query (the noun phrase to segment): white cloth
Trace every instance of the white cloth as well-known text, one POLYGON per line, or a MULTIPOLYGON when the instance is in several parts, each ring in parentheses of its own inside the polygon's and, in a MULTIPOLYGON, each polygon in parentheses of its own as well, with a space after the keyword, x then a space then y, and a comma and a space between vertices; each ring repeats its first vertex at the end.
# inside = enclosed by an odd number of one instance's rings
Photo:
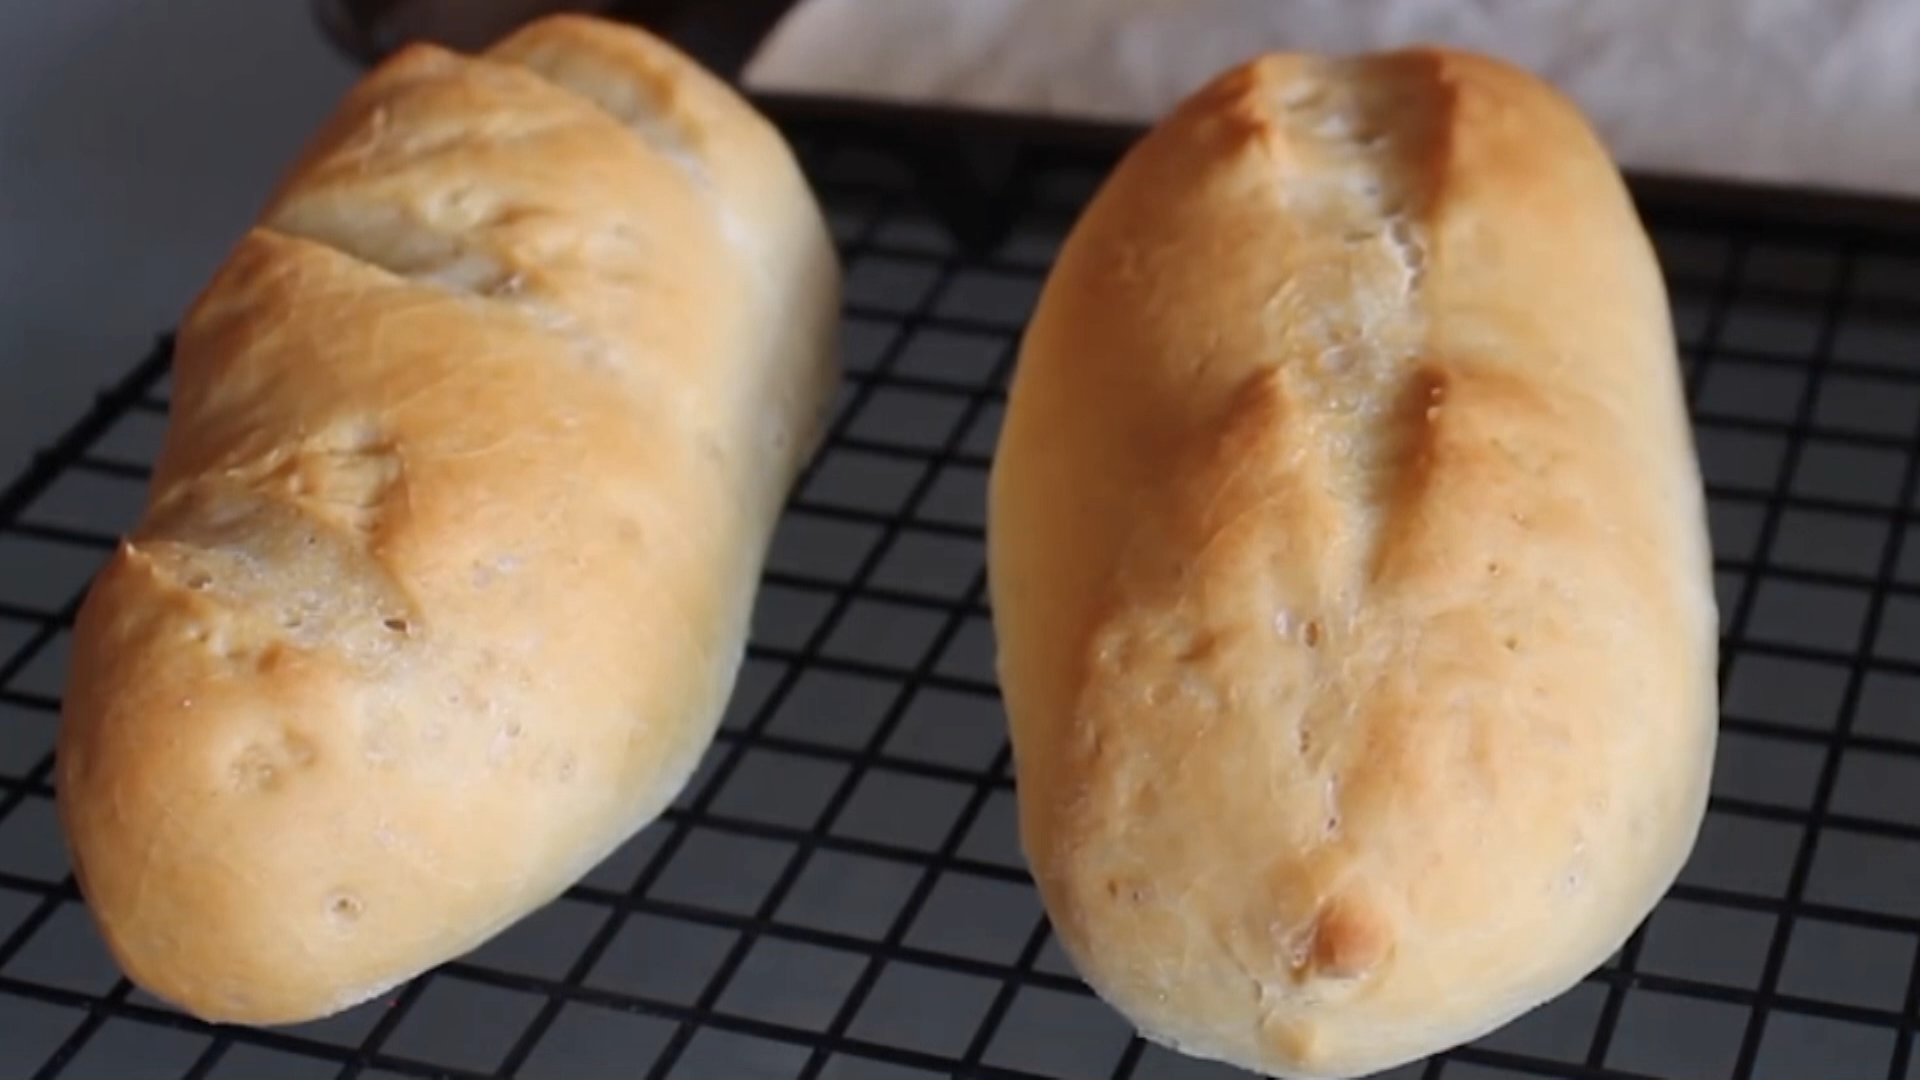
POLYGON ((1346 52, 1421 42, 1445 43, 1503 56, 1551 80, 1581 103, 1623 165, 1658 172, 1920 197, 1920 0, 802 0, 763 45, 744 73, 751 88, 1100 120, 1150 121, 1213 75, 1262 50, 1285 48, 1346 52))

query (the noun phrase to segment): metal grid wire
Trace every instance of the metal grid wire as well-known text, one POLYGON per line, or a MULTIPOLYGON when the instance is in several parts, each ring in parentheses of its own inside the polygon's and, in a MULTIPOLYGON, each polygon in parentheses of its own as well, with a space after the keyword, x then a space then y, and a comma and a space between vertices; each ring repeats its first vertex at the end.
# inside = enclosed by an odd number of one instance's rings
MULTIPOLYGON (((964 254, 920 203, 906 174, 872 153, 826 147, 807 155, 847 259, 846 382, 829 444, 805 475, 775 542, 745 670, 718 743, 675 808, 555 903, 478 951, 381 1000, 321 1023, 276 1032, 204 1028, 129 987, 107 957, 74 892, 52 811, 50 755, 69 621, 85 580, 134 516, 167 408, 164 344, 0 498, 0 1079, 501 1077, 890 1080, 933 1077, 1224 1080, 1240 1074, 1145 1046, 1077 981, 1052 942, 1018 854, 1003 713, 993 684, 981 532, 986 471, 1019 331, 1061 235, 1097 173, 1028 174, 1023 209, 991 254, 964 254)), ((1390 1074, 1394 1080, 1780 1080, 1920 1077, 1912 1043, 1920 977, 1920 551, 1913 533, 1920 423, 1920 248, 1657 222, 1710 493, 1724 627, 1724 739, 1710 821, 1681 883, 1624 952, 1576 990, 1470 1048, 1390 1074)))

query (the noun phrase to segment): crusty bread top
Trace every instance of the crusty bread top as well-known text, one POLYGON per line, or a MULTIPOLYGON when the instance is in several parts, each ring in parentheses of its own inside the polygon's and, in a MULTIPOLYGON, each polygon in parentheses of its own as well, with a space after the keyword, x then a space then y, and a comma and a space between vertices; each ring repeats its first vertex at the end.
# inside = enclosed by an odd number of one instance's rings
POLYGON ((1679 870, 1703 812, 1715 727, 1716 618, 1703 506, 1659 269, 1617 172, 1574 107, 1526 73, 1480 57, 1423 49, 1351 59, 1268 56, 1220 77, 1148 134, 1104 185, 1063 248, 1024 341, 991 484, 990 553, 1001 671, 1019 768, 1023 841, 1063 944, 1096 988, 1158 1037, 1294 1076, 1337 1076, 1478 1035, 1604 961, 1679 870))
POLYGON ((418 45, 395 56, 352 89, 188 314, 178 338, 172 411, 144 517, 98 578, 78 621, 58 759, 61 810, 81 885, 115 954, 138 983, 206 1018, 273 1024, 325 1015, 474 945, 566 886, 667 803, 707 746, 738 666, 759 565, 785 490, 816 438, 833 383, 839 268, 821 215, 781 137, 740 98, 661 41, 619 24, 562 16, 529 26, 481 58, 418 45))

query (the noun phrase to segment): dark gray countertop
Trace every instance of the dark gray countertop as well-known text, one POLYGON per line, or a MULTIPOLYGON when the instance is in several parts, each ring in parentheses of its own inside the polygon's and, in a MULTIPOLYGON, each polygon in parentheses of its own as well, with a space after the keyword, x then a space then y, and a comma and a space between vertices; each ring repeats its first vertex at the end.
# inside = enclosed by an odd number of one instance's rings
POLYGON ((257 208, 266 186, 348 83, 354 71, 322 42, 303 0, 185 0, 156 3, 61 0, 0 5, 0 478, 9 477, 83 408, 95 391, 127 369, 176 318, 257 208))

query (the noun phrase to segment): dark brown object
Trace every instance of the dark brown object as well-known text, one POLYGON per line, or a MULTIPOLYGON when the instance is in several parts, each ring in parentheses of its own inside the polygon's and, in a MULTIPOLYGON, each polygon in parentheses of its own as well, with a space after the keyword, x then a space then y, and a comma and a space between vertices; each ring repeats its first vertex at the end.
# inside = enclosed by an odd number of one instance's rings
POLYGON ((411 41, 430 41, 464 51, 481 50, 521 25, 543 15, 564 11, 592 13, 637 23, 679 45, 706 66, 726 77, 734 77, 776 22, 797 0, 311 0, 315 16, 331 43, 358 62, 370 65, 411 41))

